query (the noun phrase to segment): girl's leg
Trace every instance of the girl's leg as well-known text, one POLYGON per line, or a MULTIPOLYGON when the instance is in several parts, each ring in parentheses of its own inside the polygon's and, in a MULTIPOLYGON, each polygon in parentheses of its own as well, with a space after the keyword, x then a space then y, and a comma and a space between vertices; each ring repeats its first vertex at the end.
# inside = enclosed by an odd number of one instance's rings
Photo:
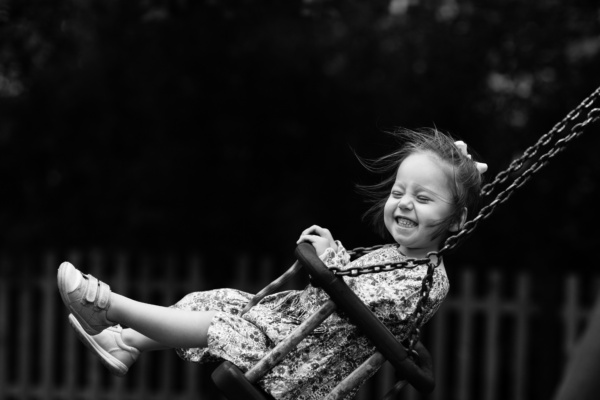
POLYGON ((142 334, 131 328, 123 328, 118 325, 109 327, 94 335, 90 335, 84 330, 79 321, 74 315, 69 315, 69 322, 84 345, 108 368, 110 372, 118 376, 124 376, 142 353, 148 351, 168 349, 170 347, 156 341, 142 334))
POLYGON ((124 376, 142 352, 171 348, 200 348, 207 347, 207 339, 208 329, 216 312, 206 311, 186 311, 174 308, 162 307, 135 301, 111 292, 109 286, 99 281, 91 275, 84 275, 69 263, 65 262, 59 268, 57 278, 58 288, 64 303, 70 312, 69 321, 82 343, 115 375, 124 376), (129 326, 125 330, 118 324, 129 326))
POLYGON ((57 278, 58 287, 63 301, 86 335, 93 336, 99 334, 108 327, 119 324, 128 326, 156 343, 144 342, 150 349, 158 345, 174 348, 201 348, 207 346, 207 337, 208 329, 216 311, 189 311, 153 305, 136 301, 109 291, 109 286, 90 275, 84 275, 70 263, 64 261, 59 268, 57 278))
POLYGON ((127 345, 135 348, 141 352, 170 349, 172 348, 147 337, 143 335, 135 330, 131 328, 127 328, 122 330, 121 335, 123 342, 127 345))
MULTIPOLYGON (((138 336, 131 335, 147 347, 160 346, 174 348, 201 348, 207 346, 207 332, 216 311, 188 311, 154 305, 136 301, 115 293, 111 293, 110 306, 107 311, 107 319, 129 327, 152 341, 148 341, 138 336)), ((140 348, 132 344, 133 347, 140 348)))

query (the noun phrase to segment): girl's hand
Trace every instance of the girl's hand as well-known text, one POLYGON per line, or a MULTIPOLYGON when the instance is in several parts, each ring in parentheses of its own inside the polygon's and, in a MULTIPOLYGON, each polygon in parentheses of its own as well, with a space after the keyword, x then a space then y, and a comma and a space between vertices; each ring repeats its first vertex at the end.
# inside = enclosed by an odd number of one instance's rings
POLYGON ((318 256, 322 255, 327 248, 331 248, 337 252, 337 245, 331 234, 329 230, 316 225, 314 225, 309 228, 303 231, 297 243, 298 244, 302 242, 307 242, 312 244, 316 251, 318 256))

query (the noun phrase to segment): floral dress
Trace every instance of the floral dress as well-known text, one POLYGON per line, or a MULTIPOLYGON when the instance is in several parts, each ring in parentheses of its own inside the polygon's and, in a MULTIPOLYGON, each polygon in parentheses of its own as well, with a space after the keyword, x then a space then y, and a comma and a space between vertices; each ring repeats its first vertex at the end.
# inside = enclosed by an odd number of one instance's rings
MULTIPOLYGON (((177 349, 178 355, 185 360, 193 362, 230 361, 245 372, 329 299, 322 289, 309 285, 303 290, 285 291, 268 296, 241 317, 240 312, 253 295, 233 289, 223 289, 189 294, 172 307, 189 310, 217 310, 208 332, 208 348, 177 349)), ((323 398, 346 376, 374 353, 375 348, 346 317, 335 312, 306 338, 278 365, 259 381, 260 386, 278 400, 306 400, 323 398)), ((414 323, 412 315, 420 295, 422 281, 428 267, 424 265, 409 269, 400 269, 388 272, 348 277, 344 277, 345 282, 398 339, 405 340, 414 323)), ((400 262, 406 258, 399 250, 398 245, 392 245, 381 248, 350 262, 348 254, 338 241, 338 252, 330 248, 320 257, 328 267, 349 268, 400 262)), ((434 271, 433 284, 428 301, 424 304, 425 322, 430 319, 441 304, 449 289, 449 282, 444 268, 442 264, 434 271)), ((352 398, 355 393, 351 393, 347 398, 352 398)))

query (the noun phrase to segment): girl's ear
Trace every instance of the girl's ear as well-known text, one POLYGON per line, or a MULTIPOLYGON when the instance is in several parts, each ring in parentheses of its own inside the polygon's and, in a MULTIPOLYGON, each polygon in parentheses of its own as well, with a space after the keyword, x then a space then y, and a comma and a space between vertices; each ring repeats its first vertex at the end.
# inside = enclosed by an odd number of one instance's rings
POLYGON ((452 232, 457 232, 462 229, 466 221, 467 217, 467 209, 468 208, 464 207, 461 212, 461 214, 459 220, 451 225, 449 231, 452 232))

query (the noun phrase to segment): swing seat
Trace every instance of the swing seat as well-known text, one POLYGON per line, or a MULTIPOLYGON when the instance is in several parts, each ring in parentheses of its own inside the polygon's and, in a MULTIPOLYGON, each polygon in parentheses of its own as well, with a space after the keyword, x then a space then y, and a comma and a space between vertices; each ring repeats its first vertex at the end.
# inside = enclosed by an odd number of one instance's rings
POLYGON ((212 374, 213 381, 222 394, 230 400, 274 400, 271 396, 261 389, 256 383, 261 378, 292 350, 303 338, 338 308, 374 343, 378 351, 354 371, 329 394, 328 399, 338 399, 358 385, 373 368, 377 368, 386 360, 392 364, 402 382, 397 383, 393 390, 397 390, 409 382, 414 388, 423 393, 430 393, 435 385, 433 375, 431 358, 425 347, 419 342, 415 347, 418 352, 417 360, 412 359, 404 347, 346 284, 341 277, 334 275, 317 256, 313 246, 307 243, 300 243, 294 252, 301 265, 310 275, 313 285, 321 287, 330 297, 329 301, 318 311, 301 324, 298 328, 272 350, 249 371, 244 374, 236 366, 229 362, 222 363, 212 374))

